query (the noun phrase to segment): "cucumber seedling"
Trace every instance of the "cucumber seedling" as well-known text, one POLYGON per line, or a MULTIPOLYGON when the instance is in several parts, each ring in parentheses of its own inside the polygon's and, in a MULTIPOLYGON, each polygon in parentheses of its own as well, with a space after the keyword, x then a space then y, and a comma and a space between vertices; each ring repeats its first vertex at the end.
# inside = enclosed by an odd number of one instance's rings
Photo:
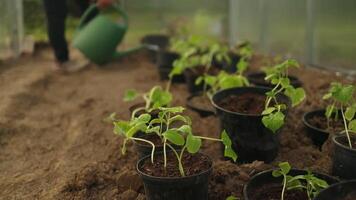
POLYGON ((137 90, 131 89, 127 90, 124 95, 123 99, 125 102, 132 101, 140 97, 145 101, 145 105, 143 107, 139 107, 134 110, 132 114, 132 119, 138 111, 142 111, 143 110, 148 113, 152 112, 152 111, 164 106, 169 106, 173 98, 172 94, 166 89, 164 89, 160 86, 153 86, 148 92, 141 94, 136 91, 137 90))
POLYGON ((287 162, 281 162, 283 163, 279 163, 279 168, 273 171, 272 172, 272 176, 275 177, 283 177, 282 185, 281 200, 284 200, 284 198, 286 190, 301 190, 306 191, 309 200, 310 200, 314 199, 317 194, 323 189, 327 188, 329 186, 327 182, 317 177, 309 171, 307 171, 307 174, 303 175, 299 175, 293 176, 289 175, 291 168, 290 164, 287 162))
POLYGON ((341 114, 344 126, 344 134, 345 132, 347 137, 349 148, 353 148, 350 136, 350 132, 356 133, 356 121, 355 117, 356 109, 356 102, 354 92, 356 88, 352 85, 344 85, 337 82, 332 82, 328 93, 323 96, 323 99, 327 100, 331 100, 331 104, 328 105, 326 109, 325 115, 329 122, 334 112, 334 116, 337 121, 339 110, 341 114))
POLYGON ((114 121, 114 133, 123 136, 124 140, 122 149, 122 153, 126 153, 126 145, 128 141, 139 141, 147 143, 152 146, 151 157, 151 162, 154 163, 154 158, 156 146, 152 142, 142 138, 137 137, 136 134, 140 131, 145 134, 156 134, 161 140, 163 148, 164 168, 167 168, 167 150, 170 149, 178 160, 178 168, 181 176, 185 176, 184 166, 182 161, 184 153, 187 152, 193 154, 197 153, 200 149, 202 144, 202 140, 207 140, 221 142, 225 145, 224 155, 236 161, 237 157, 231 146, 232 144, 230 139, 226 132, 222 131, 221 138, 213 138, 194 135, 191 126, 191 121, 188 116, 181 115, 185 108, 181 107, 158 107, 159 113, 158 118, 153 118, 148 114, 143 114, 138 117, 135 117, 129 121, 119 120, 114 121), (173 123, 179 121, 180 126, 178 127, 172 126, 173 123), (173 146, 173 145, 178 146, 179 150, 173 146))
POLYGON ((266 68, 264 70, 266 74, 265 80, 270 82, 274 86, 271 90, 266 93, 265 107, 262 113, 263 116, 262 119, 263 124, 274 133, 283 126, 285 120, 285 116, 283 111, 287 109, 287 105, 283 103, 279 102, 277 96, 282 93, 288 97, 291 101, 293 107, 301 103, 305 98, 305 92, 303 88, 294 88, 290 83, 288 76, 288 68, 298 68, 299 66, 298 62, 292 59, 288 59, 280 64, 278 64, 272 67, 266 68))

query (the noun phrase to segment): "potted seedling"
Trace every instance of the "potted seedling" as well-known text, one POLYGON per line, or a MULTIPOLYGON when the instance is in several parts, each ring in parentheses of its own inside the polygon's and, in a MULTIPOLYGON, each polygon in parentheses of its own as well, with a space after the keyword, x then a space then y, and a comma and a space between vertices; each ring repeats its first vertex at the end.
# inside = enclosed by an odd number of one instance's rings
POLYGON ((279 168, 274 170, 269 170, 259 173, 252 177, 249 181, 245 186, 243 191, 245 200, 263 200, 267 199, 272 200, 313 200, 315 197, 321 190, 326 188, 330 185, 339 182, 336 178, 323 174, 317 173, 312 173, 311 171, 307 170, 292 169, 288 162, 279 163, 279 168))
POLYGON ((326 99, 331 100, 331 104, 327 106, 326 110, 326 114, 327 118, 331 118, 332 113, 336 113, 340 112, 342 121, 343 121, 344 129, 340 134, 336 134, 332 136, 332 140, 335 146, 333 158, 333 165, 332 170, 334 175, 338 176, 345 179, 356 179, 356 138, 355 134, 356 130, 356 121, 355 117, 356 107, 356 101, 354 92, 356 88, 352 85, 344 85, 340 83, 335 82, 332 83, 328 93, 322 98, 326 99))
POLYGON ((139 103, 134 105, 130 107, 131 114, 131 118, 136 117, 143 113, 148 113, 154 116, 158 115, 158 108, 161 107, 165 106, 170 105, 171 102, 173 98, 171 93, 169 92, 169 88, 164 89, 160 86, 153 86, 148 92, 141 94, 135 90, 134 89, 130 89, 126 91, 125 92, 123 100, 126 102, 129 102, 141 97, 144 102, 139 103))
POLYGON ((197 112, 202 116, 208 116, 214 114, 214 108, 211 103, 211 99, 214 94, 219 91, 225 89, 239 87, 248 86, 249 84, 248 80, 243 75, 247 68, 248 64, 245 59, 241 59, 237 64, 236 69, 237 67, 236 73, 230 74, 224 71, 220 71, 218 75, 215 76, 206 74, 200 77, 196 80, 196 84, 199 84, 203 82, 206 86, 204 88, 203 92, 201 93, 194 94, 188 97, 187 102, 187 106, 193 110, 197 112))
POLYGON ((355 191, 356 185, 356 180, 352 180, 350 181, 346 181, 342 182, 332 185, 326 189, 321 191, 316 197, 314 200, 355 200, 356 198, 356 189, 355 191))
POLYGON ((209 176, 212 170, 212 161, 209 156, 198 152, 204 140, 222 142, 225 146, 225 156, 229 157, 236 161, 237 156, 231 147, 231 140, 225 132, 221 133, 221 138, 213 138, 194 135, 191 126, 191 122, 187 116, 182 115, 184 107, 160 107, 159 117, 153 118, 148 114, 143 114, 129 121, 118 120, 114 122, 114 132, 124 137, 122 152, 125 153, 127 141, 137 141, 144 142, 152 146, 151 153, 137 162, 137 170, 143 180, 145 189, 146 196, 147 200, 166 199, 174 200, 191 199, 206 200, 208 197, 208 184, 209 176), (138 130, 149 135, 153 134, 160 138, 160 143, 156 144, 142 138, 136 137, 138 130), (177 120, 181 123, 179 127, 172 127, 171 124, 177 120), (158 144, 162 151, 158 153, 158 144))
POLYGON ((216 67, 212 65, 213 63, 213 58, 217 57, 230 63, 230 59, 228 56, 228 47, 212 41, 205 39, 201 37, 191 37, 194 42, 189 42, 194 45, 191 45, 183 51, 182 56, 173 63, 173 68, 170 74, 170 77, 173 77, 177 75, 184 74, 188 89, 192 94, 202 91, 204 87, 204 83, 196 84, 196 80, 201 76, 209 74, 210 75, 217 75, 220 70, 216 67))
MULTIPOLYGON (((266 87, 273 88, 273 83, 272 85, 269 81, 265 80, 266 74, 266 69, 267 71, 269 67, 264 67, 263 66, 262 71, 248 73, 247 76, 247 77, 251 84, 255 85, 256 86, 266 87)), ((295 76, 288 74, 287 76, 290 81, 290 83, 293 87, 297 88, 302 86, 302 82, 295 76)), ((277 56, 271 61, 269 60, 264 62, 268 66, 273 65, 273 63, 278 63, 281 61, 281 57, 277 56)))
POLYGON ((235 73, 237 69, 236 70, 236 66, 241 59, 244 59, 245 62, 249 61, 252 57, 253 56, 253 52, 252 47, 250 42, 244 42, 242 43, 237 45, 233 48, 228 51, 227 55, 229 59, 227 59, 218 55, 214 57, 212 65, 217 67, 229 73, 235 73))
POLYGON ((169 46, 169 36, 162 34, 151 34, 144 36, 141 40, 141 44, 147 45, 146 46, 148 50, 148 54, 150 59, 153 63, 156 63, 158 54, 159 51, 163 51, 167 49, 169 46))
POLYGON ((266 80, 271 82, 274 86, 273 88, 253 87, 247 87, 233 88, 222 90, 213 95, 212 102, 218 115, 222 129, 227 131, 233 142, 233 149, 238 152, 240 157, 239 161, 244 162, 251 162, 255 160, 259 160, 267 162, 271 162, 277 155, 279 147, 279 132, 285 121, 285 116, 290 105, 294 107, 303 101, 305 97, 305 91, 301 88, 294 88, 290 83, 288 76, 288 68, 300 67, 295 60, 287 60, 282 63, 270 68, 267 72, 266 80))
POLYGON ((305 113, 303 116, 302 120, 304 124, 308 137, 310 137, 315 145, 317 145, 321 150, 321 148, 324 143, 328 138, 330 134, 333 135, 341 132, 344 130, 344 126, 343 121, 340 116, 340 112, 338 112, 328 113, 332 115, 328 117, 326 115, 326 110, 324 109, 317 109, 305 113))

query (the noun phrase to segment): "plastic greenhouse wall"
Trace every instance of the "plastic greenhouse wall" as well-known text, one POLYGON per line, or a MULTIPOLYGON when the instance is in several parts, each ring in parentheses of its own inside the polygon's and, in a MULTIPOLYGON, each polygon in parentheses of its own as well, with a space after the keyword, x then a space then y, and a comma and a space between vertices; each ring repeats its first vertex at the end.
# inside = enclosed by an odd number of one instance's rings
POLYGON ((20 55, 21 51, 21 46, 23 38, 23 31, 22 0, 1 0, 0 3, 0 59, 4 59, 20 55))
POLYGON ((230 0, 229 10, 230 28, 230 41, 233 43, 240 41, 248 40, 252 42, 258 50, 264 53, 274 55, 282 55, 288 57, 294 57, 310 65, 329 68, 334 70, 352 73, 356 73, 356 1, 354 0, 281 0, 230 0))

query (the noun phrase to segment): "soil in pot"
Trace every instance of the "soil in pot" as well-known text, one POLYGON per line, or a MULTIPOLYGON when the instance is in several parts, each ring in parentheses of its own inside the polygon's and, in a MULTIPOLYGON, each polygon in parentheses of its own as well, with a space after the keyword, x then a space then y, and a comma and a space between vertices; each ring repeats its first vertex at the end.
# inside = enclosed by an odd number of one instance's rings
POLYGON ((266 97, 264 94, 254 93, 250 92, 252 93, 245 93, 238 95, 231 95, 225 98, 218 102, 217 103, 219 106, 225 109, 233 112, 256 115, 261 114, 264 109, 264 105, 266 97))
MULTIPOLYGON (((247 75, 247 77, 250 83, 254 84, 255 86, 259 86, 272 88, 274 86, 272 85, 264 79, 266 75, 265 74, 264 72, 254 72, 256 73, 251 73, 247 75)), ((296 77, 294 76, 289 75, 288 77, 291 82, 291 85, 295 87, 301 87, 302 85, 301 81, 296 77)))
POLYGON ((321 148, 322 146, 329 136, 329 133, 334 134, 343 131, 344 127, 343 120, 342 122, 341 115, 336 121, 334 117, 333 117, 329 120, 329 124, 328 126, 328 121, 326 117, 325 116, 325 112, 324 108, 319 110, 315 110, 310 112, 307 112, 303 117, 303 122, 307 131, 307 135, 312 139, 313 143, 321 148))
MULTIPOLYGON (((247 200, 280 200, 281 198, 282 187, 281 184, 270 184, 268 185, 264 185, 256 190, 254 194, 247 200)), ((305 192, 301 190, 286 190, 284 198, 284 200, 308 200, 308 196, 307 196, 306 192, 305 192)))
MULTIPOLYGON (((241 87, 239 88, 233 88, 220 91, 215 94, 212 99, 213 105, 216 109, 216 112, 219 118, 221 130, 226 130, 226 131, 232 140, 233 144, 233 148, 239 156, 238 162, 243 163, 252 162, 256 160, 267 162, 271 162, 277 156, 279 147, 279 133, 281 129, 274 133, 263 125, 262 120, 262 116, 261 114, 264 108, 265 94, 270 89, 261 87, 241 87)), ((289 105, 290 103, 288 97, 279 94, 277 97, 279 101, 289 105)), ((285 115, 288 113, 285 110, 285 115)))
POLYGON ((165 170, 164 167, 163 153, 155 154, 155 159, 153 165, 151 162, 149 156, 147 156, 139 161, 137 165, 137 170, 143 180, 145 190, 146 200, 153 200, 208 200, 208 188, 209 176, 212 171, 212 160, 206 155, 198 153, 193 155, 186 153, 183 156, 183 164, 186 176, 182 177, 178 168, 178 162, 176 156, 171 152, 167 153, 168 158, 167 167, 165 170))
MULTIPOLYGON (((205 67, 203 66, 196 66, 198 67, 189 68, 184 71, 184 75, 188 90, 191 94, 197 93, 202 91, 203 89, 204 84, 202 83, 198 85, 195 84, 196 79, 201 76, 204 75, 205 71, 205 67)), ((214 67, 210 67, 207 73, 210 75, 216 75, 218 74, 220 70, 218 68, 214 67)))
POLYGON ((356 167, 355 169, 356 163, 356 136, 350 135, 351 140, 352 148, 349 147, 349 144, 347 138, 344 133, 343 135, 334 135, 333 138, 333 142, 335 147, 334 150, 332 170, 333 175, 341 177, 341 178, 350 180, 351 179, 356 179, 356 167))
POLYGON ((195 111, 200 114, 201 117, 206 117, 214 114, 214 107, 212 106, 210 98, 208 96, 201 93, 197 93, 199 94, 194 94, 187 98, 187 107, 195 111))

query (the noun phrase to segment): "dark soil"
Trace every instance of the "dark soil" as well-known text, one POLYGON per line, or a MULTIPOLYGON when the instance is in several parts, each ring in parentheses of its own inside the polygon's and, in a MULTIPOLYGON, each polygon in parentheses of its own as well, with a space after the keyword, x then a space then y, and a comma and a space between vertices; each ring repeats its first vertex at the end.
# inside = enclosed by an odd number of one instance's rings
POLYGON ((228 97, 223 99, 219 102, 217 102, 218 105, 223 108, 230 111, 240 113, 248 114, 252 114, 256 115, 261 114, 264 109, 264 107, 266 96, 261 94, 253 93, 243 93, 245 94, 237 95, 239 96, 235 95, 228 96, 228 97))
POLYGON ((213 108, 210 98, 205 95, 197 95, 199 96, 194 96, 191 100, 191 105, 199 109, 204 110, 210 111, 214 111, 214 106, 213 108))
POLYGON ((327 118, 324 116, 316 116, 318 115, 311 117, 308 121, 311 125, 319 129, 327 131, 329 133, 339 133, 344 130, 344 125, 342 119, 334 120, 336 119, 330 119, 329 123, 329 127, 328 125, 327 118))
MULTIPOLYGON (((176 155, 171 152, 167 154, 167 165, 164 169, 164 159, 163 155, 155 156, 155 160, 153 165, 150 159, 146 159, 144 163, 141 167, 142 172, 149 175, 157 177, 181 177, 178 166, 178 161, 176 155)), ((184 171, 186 176, 190 176, 198 174, 207 171, 212 165, 209 159, 206 155, 197 153, 193 155, 185 152, 182 159, 184 171)))
MULTIPOLYGON (((279 184, 272 184, 270 185, 265 185, 257 189, 256 190, 251 198, 248 199, 250 200, 280 200, 281 198, 282 186, 279 184)), ((284 200, 308 200, 308 197, 306 192, 301 190, 286 190, 284 196, 284 200)))
MULTIPOLYGON (((206 73, 205 69, 206 70, 204 66, 196 66, 198 67, 188 68, 188 72, 192 74, 194 76, 198 76, 198 77, 206 73)), ((212 66, 211 66, 207 72, 207 74, 212 75, 217 75, 219 73, 220 69, 216 67, 212 66)))
MULTIPOLYGON (((347 137, 343 138, 338 139, 338 142, 342 144, 347 147, 349 147, 349 143, 347 137)), ((356 137, 352 137, 350 138, 351 142, 352 148, 356 150, 356 137)))
POLYGON ((343 200, 356 200, 356 191, 354 192, 353 192, 347 195, 343 200))
MULTIPOLYGON (((85 200, 115 199, 128 200, 144 200, 143 184, 135 169, 137 158, 134 145, 129 144, 126 155, 122 155, 120 150, 123 138, 112 133, 112 124, 102 121, 115 111, 120 119, 130 119, 129 107, 135 103, 127 103, 122 101, 125 90, 132 88, 142 91, 147 91, 154 85, 167 83, 160 81, 155 65, 151 64, 148 59, 140 53, 102 67, 92 65, 87 69, 76 74, 63 75, 50 71, 54 62, 51 49, 45 49, 34 56, 21 58, 0 68, 0 199, 36 199, 85 200)), ((288 161, 293 167, 329 173, 331 168, 330 147, 332 143, 329 139, 320 151, 306 135, 301 117, 307 111, 326 106, 321 96, 328 90, 330 82, 337 81, 354 84, 356 83, 334 73, 317 69, 301 67, 300 70, 291 70, 291 74, 296 75, 304 84, 308 98, 300 106, 290 109, 286 123, 280 135, 281 144, 279 155, 273 163, 267 164, 261 162, 239 165, 224 160, 221 151, 221 145, 216 142, 204 142, 201 151, 213 159, 213 170, 209 184, 209 199, 223 200, 232 194, 242 200, 242 189, 251 176, 260 171, 272 168, 282 161, 288 161)), ((194 134, 211 137, 219 137, 220 131, 218 119, 213 116, 202 118, 196 113, 187 109, 186 114, 192 118, 194 134)), ((174 97, 173 106, 185 105, 188 94, 185 85, 171 85, 174 97)), ((250 71, 259 71, 265 57, 254 56, 250 71)))

